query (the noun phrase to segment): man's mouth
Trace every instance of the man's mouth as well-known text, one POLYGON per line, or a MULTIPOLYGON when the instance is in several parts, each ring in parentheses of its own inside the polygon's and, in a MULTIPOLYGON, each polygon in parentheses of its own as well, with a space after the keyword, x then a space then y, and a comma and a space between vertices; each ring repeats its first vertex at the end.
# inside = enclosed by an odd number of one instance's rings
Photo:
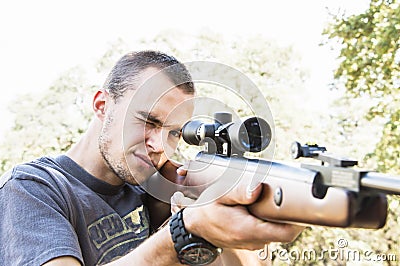
POLYGON ((147 164, 152 167, 156 167, 157 166, 157 162, 153 161, 147 156, 143 155, 139 155, 135 154, 136 157, 139 158, 139 159, 147 164))

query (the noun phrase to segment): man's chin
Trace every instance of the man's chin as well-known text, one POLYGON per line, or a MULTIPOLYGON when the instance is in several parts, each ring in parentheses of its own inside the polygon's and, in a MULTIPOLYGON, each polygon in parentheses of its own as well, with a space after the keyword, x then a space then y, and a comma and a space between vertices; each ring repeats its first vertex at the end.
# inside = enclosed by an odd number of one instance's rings
POLYGON ((144 183, 145 182, 153 175, 157 172, 158 172, 156 168, 153 167, 152 169, 148 169, 144 170, 139 173, 137 173, 133 176, 131 176, 131 180, 127 180, 127 184, 128 183, 135 185, 139 185, 144 183))

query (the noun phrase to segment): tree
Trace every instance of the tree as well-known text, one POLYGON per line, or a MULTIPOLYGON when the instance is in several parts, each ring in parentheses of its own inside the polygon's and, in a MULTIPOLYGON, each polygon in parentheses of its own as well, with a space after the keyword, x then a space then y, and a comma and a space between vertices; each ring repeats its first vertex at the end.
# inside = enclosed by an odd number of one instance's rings
POLYGON ((0 144, 2 152, 0 163, 0 170, 3 172, 11 168, 13 164, 31 160, 35 158, 46 154, 55 155, 66 151, 78 138, 83 133, 87 126, 90 115, 89 106, 89 96, 95 86, 89 85, 85 80, 84 70, 80 68, 72 68, 59 77, 48 90, 45 90, 43 94, 27 94, 20 97, 11 104, 9 108, 11 112, 15 114, 14 124, 9 132, 7 132, 5 139, 7 140, 0 144))
POLYGON ((366 116, 369 120, 379 117, 384 118, 385 122, 380 141, 373 153, 368 158, 376 158, 378 170, 400 173, 400 64, 400 6, 398 0, 371 0, 369 8, 364 13, 347 17, 343 14, 336 16, 334 22, 324 32, 328 38, 340 44, 341 48, 339 57, 340 63, 334 75, 337 86, 344 85, 348 97, 369 98, 364 104, 369 104, 366 116))
MULTIPOLYGON (((332 24, 323 33, 336 44, 340 44, 339 65, 334 75, 336 80, 335 85, 339 87, 343 86, 346 94, 343 101, 352 102, 362 100, 366 110, 365 118, 369 120, 380 119, 383 123, 379 140, 374 151, 366 156, 366 160, 372 161, 379 171, 394 173, 400 174, 400 48, 400 6, 398 0, 371 0, 369 7, 364 13, 348 16, 342 14, 336 15, 332 24)), ((364 240, 372 250, 397 254, 397 260, 399 256, 398 249, 400 232, 398 215, 400 211, 399 204, 399 197, 391 197, 389 201, 390 213, 386 227, 382 230, 366 235, 359 234, 355 231, 351 232, 353 239, 364 240), (376 238, 385 238, 387 245, 376 245, 376 238)), ((357 127, 353 119, 352 126, 357 127)), ((397 263, 388 261, 389 265, 397 263)), ((351 120, 352 116, 346 116, 351 120)))

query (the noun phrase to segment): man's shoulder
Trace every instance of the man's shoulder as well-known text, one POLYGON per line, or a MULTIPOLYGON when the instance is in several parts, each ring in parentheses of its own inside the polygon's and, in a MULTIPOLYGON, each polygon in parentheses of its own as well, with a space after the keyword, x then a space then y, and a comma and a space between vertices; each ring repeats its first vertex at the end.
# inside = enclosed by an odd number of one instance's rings
POLYGON ((35 181, 41 183, 51 183, 59 181, 63 175, 60 171, 60 167, 54 158, 49 156, 44 156, 31 161, 22 163, 16 165, 10 170, 3 174, 0 178, 0 189, 8 182, 12 180, 28 180, 35 181))

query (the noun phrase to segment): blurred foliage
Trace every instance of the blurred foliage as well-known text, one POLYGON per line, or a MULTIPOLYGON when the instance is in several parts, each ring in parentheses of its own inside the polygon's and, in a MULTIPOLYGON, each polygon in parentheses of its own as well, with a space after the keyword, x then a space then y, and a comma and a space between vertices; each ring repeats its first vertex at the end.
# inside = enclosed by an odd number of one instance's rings
MULTIPOLYGON (((336 87, 345 91, 344 96, 335 102, 335 117, 342 130, 341 134, 355 150, 363 149, 354 143, 356 137, 353 133, 360 130, 360 126, 371 121, 370 127, 364 127, 367 134, 363 134, 362 143, 366 146, 374 147, 364 159, 363 164, 375 167, 378 171, 400 174, 400 50, 400 7, 398 1, 371 0, 369 8, 364 13, 348 16, 344 14, 337 14, 329 27, 325 29, 324 33, 331 42, 340 47, 339 64, 334 74, 336 87)), ((398 265, 400 258, 400 221, 399 217, 400 209, 398 196, 390 196, 389 201, 389 213, 387 223, 383 229, 377 230, 355 229, 351 230, 315 228, 303 234, 297 241, 301 245, 312 242, 323 243, 319 237, 323 236, 326 240, 323 245, 312 244, 319 252, 331 246, 336 248, 338 243, 331 243, 332 239, 344 239, 349 242, 348 250, 370 251, 373 255, 382 254, 394 256, 385 261, 336 260, 324 261, 315 260, 313 264, 324 265, 398 265)), ((292 263, 298 265, 303 265, 305 261, 292 263)))
POLYGON ((324 31, 325 35, 341 47, 339 58, 340 63, 335 73, 337 87, 344 85, 347 98, 354 98, 369 99, 369 101, 363 101, 366 118, 370 120, 381 118, 384 122, 384 127, 381 131, 379 143, 374 151, 367 158, 375 158, 377 162, 377 170, 395 173, 400 173, 400 89, 400 5, 398 0, 371 0, 369 8, 363 13, 347 17, 343 14, 336 16, 334 22, 324 31))
POLYGON ((19 95, 16 99, 9 107, 10 111, 14 114, 14 123, 11 129, 5 135, 5 140, 0 145, 2 153, 0 161, 0 170, 3 172, 11 168, 13 164, 31 160, 39 156, 48 155, 56 155, 69 149, 71 145, 77 141, 86 128, 90 116, 90 95, 93 90, 92 86, 87 84, 84 77, 84 69, 76 67, 67 71, 54 81, 52 86, 42 94, 33 94, 19 95))
MULTIPOLYGON (((258 36, 247 39, 228 39, 222 35, 211 31, 206 30, 196 35, 189 35, 174 31, 165 31, 153 38, 140 40, 132 46, 120 39, 113 43, 108 51, 90 69, 74 68, 61 75, 47 91, 40 95, 21 95, 10 107, 15 114, 14 127, 7 133, 5 141, 1 143, 0 172, 4 172, 14 164, 47 154, 53 155, 64 152, 83 134, 91 117, 91 98, 95 89, 99 88, 101 83, 94 80, 89 81, 86 72, 94 71, 97 76, 103 79, 117 59, 131 49, 136 50, 150 49, 159 50, 173 55, 184 62, 199 60, 218 62, 237 69, 251 79, 267 100, 275 123, 275 136, 274 158, 288 160, 290 143, 295 140, 302 142, 311 141, 323 144, 331 151, 354 156, 365 164, 384 164, 379 168, 398 166, 398 153, 393 152, 388 147, 398 148, 398 128, 391 121, 396 118, 396 112, 391 112, 391 117, 381 112, 381 117, 389 120, 383 122, 377 118, 364 116, 369 112, 363 105, 375 103, 375 98, 354 99, 350 96, 339 99, 330 106, 317 107, 318 103, 310 96, 316 88, 312 90, 305 87, 309 72, 302 64, 302 59, 293 47, 288 46, 284 47, 258 36), (375 148, 376 139, 381 134, 382 140, 375 148), (367 160, 363 161, 363 155, 371 153, 367 160)), ((391 215, 385 228, 381 230, 351 230, 316 227, 308 228, 293 244, 277 244, 275 248, 296 249, 313 249, 318 252, 331 247, 336 247, 339 238, 346 239, 352 249, 370 250, 376 253, 395 253, 399 260, 398 243, 400 237, 398 216, 391 215)), ((240 98, 220 87, 209 84, 196 84, 199 88, 198 95, 222 100, 227 106, 235 110, 240 116, 249 114, 246 104, 240 98)), ((346 261, 327 259, 323 260, 291 261, 292 265, 343 265, 346 261)), ((247 95, 246 88, 238 84, 238 91, 243 94, 248 102, 257 106, 259 99, 253 95, 247 95)), ((392 199, 390 204, 393 213, 400 213, 398 199, 392 199)), ((274 265, 288 264, 275 257, 274 265)), ((387 95, 383 93, 379 99, 383 99, 387 95)), ((397 111, 397 122, 400 115, 397 111)), ((390 93, 397 92, 393 88, 390 93)))

